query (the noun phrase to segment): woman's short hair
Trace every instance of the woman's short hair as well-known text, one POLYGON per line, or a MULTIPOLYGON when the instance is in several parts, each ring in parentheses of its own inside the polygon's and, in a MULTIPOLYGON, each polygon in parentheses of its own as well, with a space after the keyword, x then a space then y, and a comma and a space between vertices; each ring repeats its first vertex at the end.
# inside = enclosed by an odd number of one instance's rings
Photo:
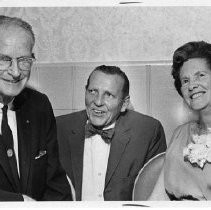
POLYGON ((172 72, 171 72, 174 79, 174 84, 176 89, 178 93, 182 96, 181 88, 180 73, 181 68, 186 61, 193 58, 201 58, 205 59, 211 71, 211 44, 208 43, 203 41, 195 41, 193 42, 189 42, 176 49, 173 55, 173 59, 172 72))

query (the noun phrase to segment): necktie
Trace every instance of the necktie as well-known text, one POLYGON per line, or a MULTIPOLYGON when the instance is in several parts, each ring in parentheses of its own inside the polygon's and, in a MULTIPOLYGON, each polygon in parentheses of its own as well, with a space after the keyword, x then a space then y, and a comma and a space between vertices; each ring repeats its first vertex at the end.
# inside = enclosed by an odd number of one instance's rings
POLYGON ((109 144, 110 143, 111 143, 112 138, 114 134, 114 128, 109 129, 105 130, 98 129, 94 127, 89 123, 87 125, 86 123, 85 130, 85 137, 88 138, 94 135, 99 134, 105 142, 109 144))
POLYGON ((3 140, 6 150, 9 161, 13 175, 13 176, 15 180, 18 187, 19 179, 17 168, 17 163, 14 150, 14 146, 12 132, 8 124, 8 120, 7 115, 8 106, 6 105, 4 105, 2 109, 2 123, 1 128, 3 140))

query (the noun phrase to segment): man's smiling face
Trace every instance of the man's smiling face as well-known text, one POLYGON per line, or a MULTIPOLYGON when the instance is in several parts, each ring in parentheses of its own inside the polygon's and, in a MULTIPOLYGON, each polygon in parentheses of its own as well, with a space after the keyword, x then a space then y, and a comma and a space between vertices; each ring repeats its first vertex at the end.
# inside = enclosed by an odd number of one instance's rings
POLYGON ((32 53, 32 39, 30 35, 23 29, 19 27, 15 26, 8 26, 10 27, 4 29, 3 26, 0 26, 0 55, 2 59, 9 58, 13 58, 11 65, 6 69, 1 69, 1 65, 0 68, 0 101, 2 102, 4 99, 4 97, 9 97, 13 98, 21 92, 25 86, 30 76, 30 71, 26 72, 21 72, 18 66, 16 58, 25 57, 31 57, 32 53))
POLYGON ((95 126, 103 128, 111 124, 117 119, 121 112, 125 111, 126 107, 124 106, 124 102, 122 90, 123 89, 124 81, 122 77, 116 74, 112 75, 103 73, 104 72, 98 71, 94 71, 91 76, 90 79, 89 84, 86 91, 85 97, 85 101, 87 113, 90 123, 95 126))

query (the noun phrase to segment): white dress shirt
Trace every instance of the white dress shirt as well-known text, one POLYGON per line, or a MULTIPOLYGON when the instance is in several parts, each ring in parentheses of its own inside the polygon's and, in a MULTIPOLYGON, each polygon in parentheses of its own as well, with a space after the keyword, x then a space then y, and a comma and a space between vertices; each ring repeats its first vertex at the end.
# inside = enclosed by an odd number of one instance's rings
MULTIPOLYGON (((82 189, 82 200, 85 201, 104 201, 103 192, 104 191, 105 179, 107 168, 108 160, 110 149, 110 144, 105 143, 103 139, 102 139, 100 135, 97 134, 95 135, 85 139, 84 151, 83 164, 83 168, 82 189)), ((114 128, 115 124, 114 122, 113 124, 104 129, 104 130, 112 128, 114 128)))
MULTIPOLYGON (((16 115, 15 111, 13 111, 11 110, 12 104, 12 102, 8 104, 8 112, 7 110, 8 123, 12 132, 14 144, 14 150, 16 157, 17 163, 18 175, 19 173, 19 166, 18 149, 18 145, 17 128, 16 115)), ((3 105, 4 104, 0 103, 0 135, 1 133, 2 116, 2 111, 3 105)))

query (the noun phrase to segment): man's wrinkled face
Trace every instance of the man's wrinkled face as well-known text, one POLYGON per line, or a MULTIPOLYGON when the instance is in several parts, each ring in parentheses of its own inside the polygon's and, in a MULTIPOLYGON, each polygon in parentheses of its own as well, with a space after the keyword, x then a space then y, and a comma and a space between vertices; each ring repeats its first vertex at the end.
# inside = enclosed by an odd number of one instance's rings
POLYGON ((12 58, 12 62, 10 66, 6 69, 2 70, 0 65, 1 72, 0 70, 0 101, 2 101, 4 97, 14 97, 20 93, 22 91, 26 84, 30 76, 30 71, 21 71, 17 63, 17 62, 16 58, 27 57, 31 57, 32 53, 32 39, 30 35, 23 29, 19 27, 13 26, 11 26, 5 29, 1 26, 0 29, 0 53, 1 59, 3 59, 7 60, 8 58, 12 58))
POLYGON ((115 75, 106 74, 100 71, 94 71, 91 75, 89 83, 85 95, 85 101, 87 114, 90 122, 94 126, 103 128, 113 123, 117 119, 120 114, 120 112, 124 112, 126 108, 125 100, 123 99, 123 95, 122 91, 124 83, 124 81, 121 76, 115 74, 115 75))

